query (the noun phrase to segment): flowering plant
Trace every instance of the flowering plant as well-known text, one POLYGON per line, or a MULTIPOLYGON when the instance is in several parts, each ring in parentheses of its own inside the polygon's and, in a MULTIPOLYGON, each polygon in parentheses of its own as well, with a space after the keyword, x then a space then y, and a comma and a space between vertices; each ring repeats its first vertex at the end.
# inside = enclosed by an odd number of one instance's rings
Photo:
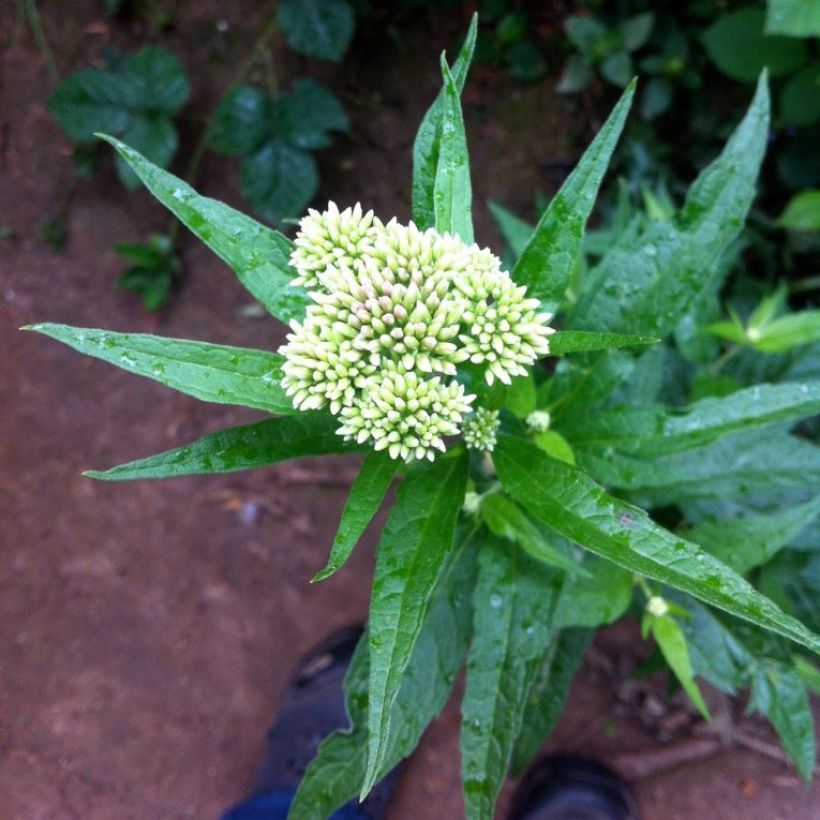
MULTIPOLYGON (((359 206, 312 211, 301 222, 295 242, 189 187, 124 144, 105 136, 153 194, 230 266, 258 301, 292 329, 279 353, 57 325, 33 327, 77 349, 207 401, 242 405, 269 412, 270 419, 206 436, 183 447, 89 475, 106 481, 215 473, 259 467, 295 457, 357 452, 365 454, 320 580, 342 566, 398 475, 401 480, 378 547, 368 627, 345 680, 351 728, 328 737, 308 769, 290 812, 293 818, 323 817, 372 785, 411 751, 444 704, 466 657, 461 743, 466 814, 489 819, 507 770, 522 771, 550 730, 594 627, 616 620, 634 603, 676 678, 703 715, 709 715, 695 675, 731 692, 750 685, 752 706, 768 715, 801 773, 808 777, 815 759, 804 676, 817 673, 802 651, 820 652, 820 637, 794 615, 815 624, 782 589, 776 605, 746 577, 798 540, 818 513, 819 448, 792 427, 820 410, 820 384, 794 372, 758 386, 716 371, 694 382, 700 301, 717 295, 726 254, 750 206, 767 136, 770 97, 762 77, 750 109, 721 154, 695 181, 680 212, 661 218, 636 214, 612 239, 596 265, 584 261, 584 228, 633 98, 632 84, 534 229, 499 209, 502 228, 517 259, 509 272, 491 252, 474 244, 469 169, 460 98, 475 42, 475 22, 453 66, 442 59, 443 88, 421 124, 414 146, 413 223, 384 222, 359 206), (674 531, 659 525, 646 510, 663 510, 674 531)), ((763 586, 777 592, 776 573, 763 586)))

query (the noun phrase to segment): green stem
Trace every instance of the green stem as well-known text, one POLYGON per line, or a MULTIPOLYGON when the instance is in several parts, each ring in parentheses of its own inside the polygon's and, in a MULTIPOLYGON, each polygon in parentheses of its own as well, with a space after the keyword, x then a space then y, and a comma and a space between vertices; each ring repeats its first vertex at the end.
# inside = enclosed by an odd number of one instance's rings
POLYGON ((789 285, 789 291, 792 293, 799 293, 816 289, 820 289, 820 274, 799 279, 789 285))
POLYGON ((716 375, 726 364, 740 352, 741 347, 737 345, 732 345, 720 356, 712 364, 709 369, 712 375, 716 375))
POLYGON ((52 85, 56 85, 58 81, 58 74, 53 54, 46 40, 40 17, 37 9, 36 0, 24 0, 25 9, 32 32, 36 42, 43 56, 52 85))

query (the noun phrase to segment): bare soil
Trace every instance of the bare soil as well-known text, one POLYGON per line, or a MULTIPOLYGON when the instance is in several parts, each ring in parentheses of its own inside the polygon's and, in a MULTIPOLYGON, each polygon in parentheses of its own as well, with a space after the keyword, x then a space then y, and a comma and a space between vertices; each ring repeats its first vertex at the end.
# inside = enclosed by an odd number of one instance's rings
MULTIPOLYGON (((223 477, 115 484, 96 483, 79 475, 84 468, 114 465, 255 418, 247 410, 205 405, 75 354, 47 339, 17 331, 28 322, 56 321, 270 348, 282 343, 284 328, 272 320, 248 317, 249 296, 211 252, 186 235, 181 245, 187 275, 171 305, 157 316, 144 313, 134 298, 113 287, 121 265, 110 246, 166 228, 168 218, 144 191, 128 195, 116 182, 110 155, 94 180, 75 184, 69 144, 47 111, 48 74, 31 37, 15 25, 14 3, 8 0, 0 13, 0 224, 14 228, 14 239, 0 242, 0 711, 0 820, 218 817, 249 785, 283 689, 298 658, 327 631, 365 618, 377 522, 348 565, 328 582, 312 587, 307 580, 323 565, 356 460, 320 459, 223 477), (69 240, 60 254, 39 239, 40 224, 64 212, 69 240)), ((569 706, 548 747, 599 756, 632 777, 644 820, 808 820, 820 817, 820 786, 804 787, 784 762, 730 742, 720 748, 659 685, 640 687, 628 677, 646 651, 628 622, 601 635, 573 686, 569 706)), ((310 65, 278 46, 275 57, 282 80, 306 69, 341 93, 353 118, 353 132, 322 155, 322 200, 362 201, 383 216, 409 217, 410 148, 417 123, 437 88, 437 53, 456 38, 465 21, 427 14, 412 22, 396 44, 371 23, 342 67, 310 65)), ((484 204, 491 197, 526 214, 537 191, 550 194, 595 124, 589 115, 573 116, 553 92, 554 78, 521 87, 480 66, 464 99, 474 166, 479 238, 498 242, 484 204)), ((182 120, 183 157, 257 32, 264 3, 181 3, 175 28, 157 38, 180 55, 193 81, 194 97, 182 120)), ((454 699, 405 768, 391 818, 451 818, 463 815, 458 782, 457 703, 454 699)), ((138 23, 124 24, 101 17, 101 3, 82 0, 69 4, 41 2, 44 26, 61 75, 97 60, 105 44, 136 48, 149 36, 138 23)), ((196 182, 203 191, 242 207, 235 163, 208 155, 196 182)), ((770 745, 773 738, 758 722, 739 720, 743 733, 770 745)), ((737 717, 740 705, 722 705, 737 717)))

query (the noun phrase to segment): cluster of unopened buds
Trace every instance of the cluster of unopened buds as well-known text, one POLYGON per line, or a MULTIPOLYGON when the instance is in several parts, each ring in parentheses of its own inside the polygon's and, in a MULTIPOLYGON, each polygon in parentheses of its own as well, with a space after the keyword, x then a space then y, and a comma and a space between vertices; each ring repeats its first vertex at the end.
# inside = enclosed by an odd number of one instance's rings
POLYGON ((539 312, 539 300, 527 297, 525 286, 517 286, 489 250, 466 244, 454 236, 391 221, 385 224, 358 205, 340 212, 332 202, 324 213, 313 210, 301 221, 290 262, 299 274, 292 284, 304 286, 312 300, 302 321, 293 321, 287 343, 279 350, 285 358, 282 383, 298 410, 327 408, 341 419, 338 434, 388 452, 393 459, 431 459, 445 449, 444 438, 463 432, 468 446, 490 451, 495 441, 497 413, 472 408, 475 400, 457 379, 457 366, 468 362, 481 369, 487 382, 509 383, 513 377, 527 374, 527 367, 549 352, 550 314, 539 312))

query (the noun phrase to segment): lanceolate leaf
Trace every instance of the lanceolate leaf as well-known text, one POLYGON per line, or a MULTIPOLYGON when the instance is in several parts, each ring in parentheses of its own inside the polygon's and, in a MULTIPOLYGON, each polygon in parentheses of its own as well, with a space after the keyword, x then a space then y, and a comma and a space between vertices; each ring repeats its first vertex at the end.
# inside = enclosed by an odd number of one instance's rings
MULTIPOLYGON (((460 532, 430 600, 430 604, 392 711, 389 746, 379 777, 383 777, 400 761, 414 750, 428 724, 443 708, 464 658, 471 633, 471 598, 475 580, 477 547, 474 530, 460 532)), ((313 820, 326 817, 357 794, 365 775, 367 744, 367 684, 369 673, 367 642, 366 635, 351 663, 345 686, 351 729, 332 733, 322 744, 314 761, 309 765, 290 811, 289 820, 313 820)))
POLYGON ((598 351, 613 348, 629 347, 655 344, 660 340, 656 338, 643 336, 577 331, 559 331, 549 338, 550 348, 550 353, 554 355, 564 355, 569 353, 598 351))
POLYGON ((635 86, 633 81, 573 172, 565 182, 540 219, 535 231, 517 262, 512 274, 517 283, 527 286, 529 295, 541 299, 546 310, 554 310, 566 290, 580 250, 584 228, 591 212, 600 185, 621 132, 634 96, 635 86))
POLYGON ((630 239, 615 245, 583 284, 582 293, 568 321, 567 328, 641 334, 662 337, 675 328, 720 271, 719 259, 740 230, 754 195, 756 182, 768 135, 769 119, 769 97, 764 74, 760 80, 754 99, 747 113, 719 157, 703 171, 691 188, 681 211, 672 220, 649 220, 641 232, 633 232, 630 239))
POLYGON ((156 166, 125 144, 109 136, 98 135, 110 143, 130 165, 153 195, 169 209, 187 227, 233 269, 242 283, 265 307, 275 317, 285 322, 302 316, 309 301, 306 291, 288 284, 295 276, 288 264, 292 244, 286 237, 218 201, 201 196, 185 182, 156 166))
POLYGON ((560 588, 562 574, 540 566, 523 553, 498 538, 490 538, 482 546, 479 558, 479 574, 473 598, 474 636, 467 663, 467 681, 462 707, 461 752, 466 814, 472 820, 491 820, 496 799, 506 774, 515 741, 520 731, 527 696, 551 639, 553 614, 560 588))
POLYGON ((580 545, 626 568, 687 592, 714 606, 800 643, 820 653, 820 638, 781 610, 728 567, 695 545, 654 524, 645 511, 610 496, 581 471, 552 459, 524 440, 502 436, 494 452, 494 461, 500 480, 510 494, 542 521, 580 545))
POLYGON ((562 629, 568 627, 596 627, 614 622, 624 614, 632 599, 633 577, 631 573, 609 561, 590 556, 583 563, 585 575, 568 576, 564 583, 554 618, 555 629, 562 629))
MULTIPOLYGON (((413 148, 412 211, 415 224, 420 228, 425 229, 435 226, 434 190, 441 146, 441 125, 447 92, 445 83, 436 99, 426 113, 417 133, 413 148)), ((451 73, 458 93, 462 92, 475 46, 477 31, 477 16, 474 15, 464 43, 457 59, 453 65, 451 73)))
POLYGON ((177 390, 205 401, 256 408, 275 414, 291 414, 296 411, 280 384, 282 356, 270 352, 141 334, 118 333, 90 328, 78 328, 55 324, 38 324, 27 328, 61 341, 80 352, 103 360, 135 374, 150 378, 177 390))
POLYGON ((268 420, 240 427, 232 428, 208 435, 188 445, 115 467, 106 471, 89 471, 85 474, 93 478, 105 480, 129 480, 231 472, 263 466, 293 458, 356 451, 360 447, 344 441, 335 431, 338 422, 326 413, 316 412, 268 420))
POLYGON ((581 664, 584 654, 592 639, 595 631, 587 629, 562 629, 553 639, 541 662, 534 682, 527 698, 519 735, 515 742, 511 766, 512 777, 518 777, 527 767, 549 735, 561 714, 573 678, 581 664))
POLYGON ((370 673, 368 719, 369 728, 367 773, 362 790, 362 797, 369 792, 381 770, 387 754, 392 709, 403 675, 412 655, 428 606, 430 596, 447 555, 452 546, 456 520, 465 492, 468 459, 464 449, 440 457, 430 464, 420 465, 407 476, 400 486, 378 547, 370 610, 370 673))
POLYGON ((377 511, 397 471, 398 462, 390 457, 386 451, 371 451, 365 459, 360 472, 353 485, 342 515, 338 530, 332 546, 327 566, 312 579, 314 582, 327 578, 343 565, 352 552, 365 529, 377 511))
POLYGON ((446 60, 442 54, 441 65, 444 82, 444 96, 441 108, 441 130, 439 148, 439 155, 434 184, 435 228, 441 233, 448 233, 459 236, 466 244, 473 243, 472 204, 472 194, 466 137, 460 102, 460 93, 446 60))

